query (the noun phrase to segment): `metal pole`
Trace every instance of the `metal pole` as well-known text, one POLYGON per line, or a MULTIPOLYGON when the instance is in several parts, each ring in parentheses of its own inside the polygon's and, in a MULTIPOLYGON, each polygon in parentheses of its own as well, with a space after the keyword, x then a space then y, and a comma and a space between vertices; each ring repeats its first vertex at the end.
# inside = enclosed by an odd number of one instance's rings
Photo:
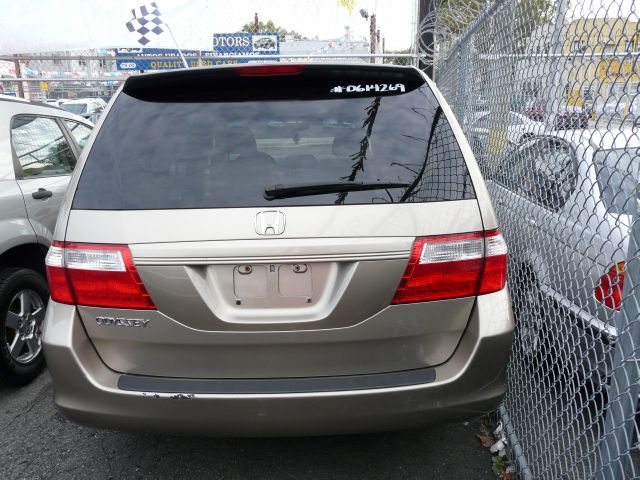
MULTIPOLYGON (((14 64, 15 74, 16 78, 20 79, 22 75, 21 74, 21 69, 19 60, 15 59, 17 60, 14 60, 14 64)), ((24 90, 22 81, 18 81, 17 83, 18 87, 18 93, 21 98, 25 98, 24 90)))
POLYGON ((164 24, 169 32, 174 42, 185 67, 188 70, 189 66, 173 34, 171 29, 167 23, 164 23, 164 24))
POLYGON ((632 223, 626 260, 624 283, 621 311, 616 315, 616 325, 618 336, 615 346, 612 368, 613 373, 609 387, 603 438, 600 444, 600 468, 597 473, 598 480, 624 479, 630 458, 636 411, 640 389, 640 304, 640 213, 638 209, 638 203, 634 201, 636 208, 632 223))
MULTIPOLYGON (((370 20, 370 50, 371 54, 376 54, 376 15, 372 13, 370 20)), ((371 56, 370 62, 375 64, 375 58, 371 56)))
MULTIPOLYGON (((419 29, 421 23, 435 8, 435 0, 420 0, 419 10, 418 27, 419 29)), ((433 30, 429 29, 427 30, 421 31, 420 36, 421 34, 420 44, 424 45, 427 51, 433 52, 434 48, 434 34, 433 30)), ((433 64, 427 64, 424 69, 424 71, 430 79, 434 80, 433 73, 433 64)))
POLYGON ((562 51, 563 44, 562 37, 562 30, 567 12, 567 6, 568 0, 559 0, 558 4, 558 8, 551 40, 551 46, 553 53, 557 55, 553 57, 552 64, 547 77, 546 94, 547 101, 546 108, 546 117, 549 118, 549 114, 551 114, 556 105, 555 90, 561 84, 561 72, 559 66, 559 55, 562 51))

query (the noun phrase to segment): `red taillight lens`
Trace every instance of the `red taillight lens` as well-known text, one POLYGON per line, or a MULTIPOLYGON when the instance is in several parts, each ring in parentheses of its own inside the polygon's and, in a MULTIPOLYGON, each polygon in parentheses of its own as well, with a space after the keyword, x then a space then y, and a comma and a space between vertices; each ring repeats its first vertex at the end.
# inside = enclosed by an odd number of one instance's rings
POLYGON ((506 283, 507 257, 507 249, 503 238, 497 229, 486 232, 477 232, 464 234, 416 238, 414 242, 410 259, 399 286, 391 304, 413 303, 464 297, 491 293, 503 289, 506 283))
POLYGON ((611 267, 607 273, 601 277, 594 291, 595 298, 609 308, 619 310, 621 306, 623 288, 625 275, 624 271, 625 267, 625 262, 619 262, 611 267))
POLYGON ((135 309, 156 309, 135 267, 129 248, 121 245, 84 244, 54 242, 47 255, 46 262, 52 300, 62 303, 101 307, 135 309))
POLYGON ((304 69, 305 65, 295 64, 266 64, 264 65, 238 66, 233 68, 239 75, 248 76, 263 76, 286 75, 297 75, 304 69))

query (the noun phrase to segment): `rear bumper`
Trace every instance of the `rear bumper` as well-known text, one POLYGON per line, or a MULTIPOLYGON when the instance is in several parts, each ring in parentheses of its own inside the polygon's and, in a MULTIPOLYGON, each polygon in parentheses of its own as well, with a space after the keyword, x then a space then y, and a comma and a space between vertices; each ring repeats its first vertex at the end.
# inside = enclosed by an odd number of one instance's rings
POLYGON ((87 336, 74 307, 51 302, 47 314, 44 341, 45 354, 55 385, 55 404, 68 418, 79 423, 106 428, 224 436, 268 436, 333 434, 410 428, 433 423, 473 417, 492 410, 498 405, 505 391, 505 373, 513 332, 513 323, 508 295, 505 290, 478 299, 468 326, 453 356, 443 364, 423 372, 426 376, 404 372, 385 374, 384 383, 349 389, 342 379, 336 383, 338 389, 326 388, 332 382, 322 381, 323 389, 313 388, 314 383, 305 378, 308 388, 288 387, 279 393, 271 387, 267 394, 254 389, 237 390, 254 393, 201 393, 222 391, 208 388, 206 381, 197 383, 183 382, 180 392, 173 382, 151 377, 124 376, 107 368, 98 356, 87 336))

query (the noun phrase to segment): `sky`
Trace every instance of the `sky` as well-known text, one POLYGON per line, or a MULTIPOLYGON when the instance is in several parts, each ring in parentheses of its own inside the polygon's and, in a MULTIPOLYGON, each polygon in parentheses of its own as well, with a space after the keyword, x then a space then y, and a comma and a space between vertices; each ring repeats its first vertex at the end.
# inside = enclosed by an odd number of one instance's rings
MULTIPOLYGON (((288 30, 294 30, 309 38, 332 39, 343 36, 347 25, 354 39, 369 36, 369 24, 358 12, 363 8, 376 13, 378 27, 384 37, 387 50, 410 48, 414 33, 417 0, 358 0, 352 14, 338 4, 337 0, 156 0, 164 20, 168 22, 181 48, 211 49, 212 33, 229 33, 239 31, 244 23, 252 22, 256 11, 262 21, 271 20, 288 30)), ((124 24, 131 18, 131 10, 149 0, 0 0, 0 54, 85 49, 104 47, 138 47, 135 35, 128 32, 124 24)), ((164 33, 152 41, 148 47, 174 47, 170 34, 164 33)))

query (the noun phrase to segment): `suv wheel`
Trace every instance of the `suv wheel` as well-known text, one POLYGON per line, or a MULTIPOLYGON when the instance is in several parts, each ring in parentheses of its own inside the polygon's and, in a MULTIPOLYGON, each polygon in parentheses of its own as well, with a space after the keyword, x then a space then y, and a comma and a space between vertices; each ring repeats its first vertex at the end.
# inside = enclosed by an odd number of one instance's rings
POLYGON ((21 268, 0 269, 0 379, 11 385, 23 385, 29 382, 41 372, 44 366, 44 359, 42 353, 41 335, 45 311, 49 296, 47 284, 43 277, 35 271, 21 268))

